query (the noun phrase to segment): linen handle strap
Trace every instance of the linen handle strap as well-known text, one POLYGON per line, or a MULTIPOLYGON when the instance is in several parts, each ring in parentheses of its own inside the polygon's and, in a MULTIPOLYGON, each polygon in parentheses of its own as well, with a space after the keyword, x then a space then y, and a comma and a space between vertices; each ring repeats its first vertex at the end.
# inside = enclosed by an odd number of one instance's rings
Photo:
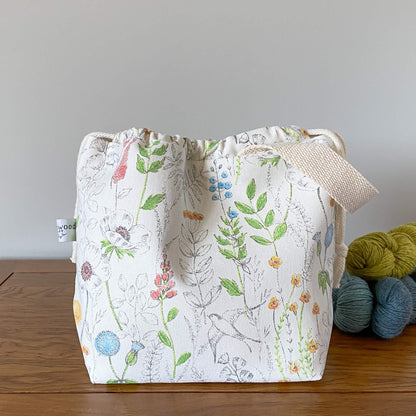
POLYGON ((238 154, 242 156, 271 150, 276 152, 285 160, 311 179, 328 193, 335 201, 335 230, 334 235, 336 259, 334 263, 333 286, 338 288, 345 266, 345 259, 349 248, 343 243, 346 215, 346 211, 352 213, 378 194, 378 190, 367 180, 349 163, 345 159, 345 147, 341 137, 327 130, 308 130, 309 135, 317 135, 324 134, 332 139, 338 152, 323 144, 305 141, 300 143, 284 142, 262 145, 252 145, 247 147, 238 154))

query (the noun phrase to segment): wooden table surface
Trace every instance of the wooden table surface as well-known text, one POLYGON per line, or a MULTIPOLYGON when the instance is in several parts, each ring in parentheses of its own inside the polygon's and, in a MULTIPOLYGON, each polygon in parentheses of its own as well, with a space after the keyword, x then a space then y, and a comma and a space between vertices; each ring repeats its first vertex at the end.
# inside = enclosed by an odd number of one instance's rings
POLYGON ((324 378, 318 382, 267 384, 188 384, 98 385, 90 384, 79 345, 72 312, 72 301, 74 286, 74 265, 68 260, 1 260, 0 265, 0 415, 142 415, 279 415, 321 415, 395 415, 401 413, 416 415, 416 326, 408 327, 402 335, 392 340, 383 340, 370 336, 349 336, 334 329, 324 378))

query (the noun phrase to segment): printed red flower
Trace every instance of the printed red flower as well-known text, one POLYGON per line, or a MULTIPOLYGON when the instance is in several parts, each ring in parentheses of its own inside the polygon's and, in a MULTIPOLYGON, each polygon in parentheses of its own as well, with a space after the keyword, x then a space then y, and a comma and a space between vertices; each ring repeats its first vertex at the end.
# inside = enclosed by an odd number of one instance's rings
POLYGON ((177 295, 177 292, 174 290, 170 290, 170 291, 166 293, 166 297, 168 298, 172 298, 172 297, 177 295))
POLYGON ((151 294, 151 296, 154 300, 158 300, 160 298, 161 294, 159 290, 155 290, 157 291, 151 291, 150 296, 151 294))

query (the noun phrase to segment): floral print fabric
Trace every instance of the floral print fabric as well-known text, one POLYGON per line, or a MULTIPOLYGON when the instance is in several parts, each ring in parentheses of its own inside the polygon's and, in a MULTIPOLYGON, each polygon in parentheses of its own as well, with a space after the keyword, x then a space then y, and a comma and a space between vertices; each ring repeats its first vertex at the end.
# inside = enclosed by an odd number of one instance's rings
POLYGON ((285 141, 298 142, 309 140, 334 146, 327 136, 309 137, 305 130, 292 126, 287 128, 267 127, 246 132, 218 140, 197 140, 133 128, 119 133, 111 140, 88 135, 81 144, 77 168, 77 232, 76 257, 77 268, 73 310, 82 352, 92 383, 211 382, 283 382, 321 379, 324 370, 332 326, 332 272, 335 255, 333 238, 334 226, 334 202, 324 190, 272 151, 239 157, 239 152, 249 145, 285 141))

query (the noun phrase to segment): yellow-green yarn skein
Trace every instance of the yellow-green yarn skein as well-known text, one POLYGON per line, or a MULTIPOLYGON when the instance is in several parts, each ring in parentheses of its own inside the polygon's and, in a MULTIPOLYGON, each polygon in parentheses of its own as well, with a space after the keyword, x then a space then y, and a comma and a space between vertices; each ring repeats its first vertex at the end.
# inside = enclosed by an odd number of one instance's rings
POLYGON ((387 276, 398 278, 402 278, 416 269, 416 223, 414 222, 392 229, 388 233, 380 232, 375 232, 359 237, 350 244, 346 260, 346 268, 350 274, 364 278, 368 280, 377 279, 387 276))

